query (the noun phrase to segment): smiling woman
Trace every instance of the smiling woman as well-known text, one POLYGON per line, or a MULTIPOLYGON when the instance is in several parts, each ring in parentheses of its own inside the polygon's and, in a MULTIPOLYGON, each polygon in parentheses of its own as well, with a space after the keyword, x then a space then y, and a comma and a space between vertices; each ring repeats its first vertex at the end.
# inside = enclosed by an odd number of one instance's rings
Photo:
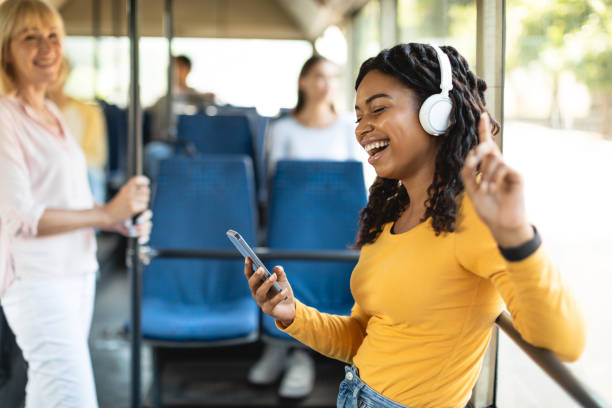
POLYGON ((62 54, 62 47, 61 40, 64 35, 64 28, 62 20, 57 11, 49 7, 37 6, 35 2, 17 7, 19 2, 9 2, 4 6, 5 12, 0 16, 2 20, 0 36, 8 42, 8 49, 3 49, 0 77, 4 94, 15 91, 19 81, 42 83, 55 79, 62 54), (39 55, 39 48, 44 49, 39 55))
MULTIPOLYGON (((148 179, 138 176, 129 181, 109 203, 100 206, 94 202, 87 179, 84 155, 66 126, 57 107, 46 98, 49 86, 57 79, 62 58, 63 23, 57 12, 41 0, 7 0, 0 5, 0 75, 2 86, 0 101, 0 251, 0 297, 5 315, 28 364, 28 382, 26 392, 26 407, 54 406, 91 408, 97 406, 96 395, 87 342, 93 306, 97 265, 94 227, 128 233, 122 222, 147 209, 149 198, 148 179)), ((144 212, 142 222, 136 229, 145 241, 151 228, 151 212, 144 212)))
POLYGON ((16 30, 16 34, 10 45, 7 62, 13 66, 17 82, 28 82, 34 84, 43 84, 49 81, 55 80, 57 73, 57 65, 61 55, 61 46, 60 35, 57 28, 53 26, 37 28, 36 26, 27 26, 22 29, 16 30))
MULTIPOLYGON (((452 47, 441 50, 432 56, 417 44, 409 46, 399 46, 366 61, 362 66, 356 81, 357 98, 355 107, 359 123, 356 131, 359 142, 364 146, 383 139, 389 146, 382 151, 378 148, 371 150, 369 162, 374 166, 379 177, 371 188, 371 200, 362 214, 362 227, 357 246, 372 242, 381 231, 383 223, 398 220, 397 227, 406 230, 431 217, 435 233, 452 232, 457 210, 456 195, 461 191, 463 186, 459 173, 466 154, 478 144, 477 121, 482 111, 486 112, 484 93, 487 84, 472 73, 466 60, 452 47), (434 137, 426 132, 420 118, 421 108, 431 95, 436 95, 445 87, 453 107, 448 118, 447 129, 441 137, 434 137)), ((497 133, 499 126, 494 120, 492 132, 497 133)))
POLYGON ((359 406, 428 408, 465 408, 479 372, 495 320, 506 306, 523 338, 537 346, 550 349, 562 359, 573 361, 581 355, 586 340, 582 315, 573 296, 541 246, 540 237, 527 221, 521 176, 504 162, 491 134, 499 129, 487 113, 484 97, 486 83, 471 71, 465 59, 452 47, 436 47, 411 42, 387 49, 363 63, 356 81, 357 140, 367 150, 378 177, 371 189, 367 207, 361 212, 361 228, 356 245, 362 252, 351 277, 351 291, 355 301, 350 317, 325 314, 296 300, 282 267, 275 268, 275 274, 262 283, 262 269, 253 273, 250 261, 244 266, 251 290, 262 310, 276 319, 278 327, 320 353, 347 362, 345 381, 341 382, 337 406, 341 408, 359 406), (431 96, 448 99, 443 132, 423 125, 421 114, 431 96), (275 281, 283 288, 281 294, 271 298, 266 294, 275 281))

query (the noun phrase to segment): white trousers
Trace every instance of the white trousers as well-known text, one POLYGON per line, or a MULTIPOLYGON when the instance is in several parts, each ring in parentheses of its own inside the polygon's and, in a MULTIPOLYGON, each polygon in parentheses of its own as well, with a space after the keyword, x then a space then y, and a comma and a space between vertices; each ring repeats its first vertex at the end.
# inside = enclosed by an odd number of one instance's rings
POLYGON ((28 380, 26 388, 26 408, 97 408, 96 393, 88 345, 88 337, 92 317, 95 288, 95 274, 86 274, 59 278, 37 279, 17 278, 7 290, 2 299, 2 306, 8 322, 28 364, 28 380))

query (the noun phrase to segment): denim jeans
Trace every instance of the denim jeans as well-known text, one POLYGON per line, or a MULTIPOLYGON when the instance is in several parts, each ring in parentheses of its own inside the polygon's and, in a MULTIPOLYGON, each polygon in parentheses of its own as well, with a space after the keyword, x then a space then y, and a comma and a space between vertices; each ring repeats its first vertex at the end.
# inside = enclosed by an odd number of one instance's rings
MULTIPOLYGON (((337 408, 410 408, 393 401, 385 397, 371 388, 360 379, 358 375, 358 370, 353 366, 345 366, 345 379, 341 382, 337 402, 337 408)), ((469 404, 464 408, 469 408, 469 404)))
POLYGON ((341 382, 337 402, 337 408, 410 408, 397 403, 383 396, 364 383, 359 377, 357 369, 353 366, 345 366, 345 379, 341 382))

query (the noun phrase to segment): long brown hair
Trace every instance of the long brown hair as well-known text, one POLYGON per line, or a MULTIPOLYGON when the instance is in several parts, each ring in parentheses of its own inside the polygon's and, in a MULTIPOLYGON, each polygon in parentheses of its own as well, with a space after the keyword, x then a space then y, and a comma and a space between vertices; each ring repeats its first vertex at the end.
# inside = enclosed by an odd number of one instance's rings
MULTIPOLYGON (((320 62, 330 62, 328 59, 318 54, 313 54, 308 60, 307 59, 301 68, 298 81, 307 76, 314 67, 320 62)), ((306 103, 306 94, 301 90, 298 82, 298 93, 297 104, 293 110, 293 114, 296 115, 303 110, 306 103)), ((335 108, 333 103, 329 106, 333 112, 335 112, 335 108)))

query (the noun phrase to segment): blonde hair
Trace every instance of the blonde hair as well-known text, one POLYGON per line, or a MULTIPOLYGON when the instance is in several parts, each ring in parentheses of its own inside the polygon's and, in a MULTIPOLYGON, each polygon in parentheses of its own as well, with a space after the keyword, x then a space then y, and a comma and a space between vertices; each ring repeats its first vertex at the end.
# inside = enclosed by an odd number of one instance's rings
POLYGON ((11 38, 18 32, 27 27, 55 27, 58 31, 61 39, 64 35, 64 26, 62 18, 56 9, 42 0, 6 0, 0 4, 0 94, 6 94, 14 91, 16 87, 14 74, 10 65, 7 61, 11 38))

